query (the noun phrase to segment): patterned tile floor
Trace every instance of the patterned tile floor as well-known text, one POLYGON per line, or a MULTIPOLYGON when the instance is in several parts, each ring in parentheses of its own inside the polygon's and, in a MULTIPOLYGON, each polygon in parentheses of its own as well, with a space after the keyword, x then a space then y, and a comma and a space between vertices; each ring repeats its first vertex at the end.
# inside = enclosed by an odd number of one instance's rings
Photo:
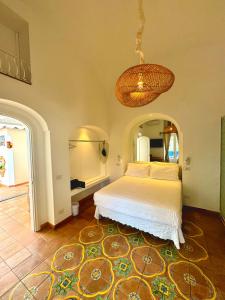
MULTIPOLYGON (((70 222, 54 230, 49 229, 36 233, 30 232, 28 223, 20 221, 9 208, 9 215, 7 215, 7 209, 0 206, 0 299, 38 299, 69 299, 118 300, 139 300, 160 299, 164 300, 183 299, 225 299, 225 230, 220 218, 216 215, 185 207, 183 215, 186 243, 178 252, 170 241, 164 241, 103 218, 99 224, 93 219, 94 206, 85 209, 78 217, 74 217, 70 222)), ((21 197, 21 203, 25 205, 25 199, 21 197)))

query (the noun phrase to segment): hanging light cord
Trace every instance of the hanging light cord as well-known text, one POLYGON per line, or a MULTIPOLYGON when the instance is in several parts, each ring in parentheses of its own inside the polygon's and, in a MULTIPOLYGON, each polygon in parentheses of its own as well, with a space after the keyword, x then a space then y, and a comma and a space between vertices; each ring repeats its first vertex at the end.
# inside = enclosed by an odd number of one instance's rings
POLYGON ((136 36, 136 50, 135 50, 138 55, 139 53, 140 59, 140 64, 143 64, 144 62, 144 54, 142 50, 141 43, 142 45, 142 35, 144 30, 145 20, 144 12, 143 7, 143 0, 138 0, 138 11, 140 23, 138 29, 136 36))

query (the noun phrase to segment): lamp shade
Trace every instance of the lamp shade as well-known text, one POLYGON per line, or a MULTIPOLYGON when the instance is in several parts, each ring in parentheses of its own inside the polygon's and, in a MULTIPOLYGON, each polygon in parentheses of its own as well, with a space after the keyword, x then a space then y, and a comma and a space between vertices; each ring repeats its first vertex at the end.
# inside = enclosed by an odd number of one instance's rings
POLYGON ((171 133, 178 133, 177 129, 174 124, 171 123, 171 124, 165 127, 163 132, 164 134, 171 133))
POLYGON ((173 73, 168 69, 163 66, 155 64, 139 64, 128 69, 120 76, 116 83, 116 88, 115 92, 117 98, 123 105, 131 107, 137 107, 145 105, 151 102, 157 98, 160 94, 169 90, 173 84, 175 77, 173 73))

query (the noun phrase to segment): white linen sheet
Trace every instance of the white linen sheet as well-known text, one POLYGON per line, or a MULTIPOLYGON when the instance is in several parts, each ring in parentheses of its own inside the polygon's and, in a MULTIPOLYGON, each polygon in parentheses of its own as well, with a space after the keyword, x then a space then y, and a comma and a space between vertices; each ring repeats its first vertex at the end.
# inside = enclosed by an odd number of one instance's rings
POLYGON ((182 188, 181 181, 172 181, 128 176, 124 176, 103 188, 94 194, 94 199, 96 207, 96 212, 95 216, 97 219, 101 215, 105 217, 108 217, 122 223, 135 227, 139 229, 153 234, 161 238, 173 240, 177 248, 179 248, 179 242, 183 243, 184 241, 183 235, 181 229, 182 217, 182 202, 181 198, 182 188))

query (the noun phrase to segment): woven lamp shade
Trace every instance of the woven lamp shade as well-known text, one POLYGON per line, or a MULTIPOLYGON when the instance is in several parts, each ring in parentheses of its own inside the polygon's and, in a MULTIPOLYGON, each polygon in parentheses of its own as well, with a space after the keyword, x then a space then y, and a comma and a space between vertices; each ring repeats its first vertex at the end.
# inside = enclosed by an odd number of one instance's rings
POLYGON ((168 69, 163 66, 154 64, 139 64, 128 69, 121 75, 117 81, 116 86, 116 97, 123 105, 131 107, 137 107, 145 105, 151 102, 157 98, 160 94, 165 92, 169 90, 173 84, 175 77, 173 73, 168 69), (141 85, 139 84, 141 80, 141 85))
POLYGON ((162 132, 166 134, 171 133, 178 133, 177 129, 174 124, 172 124, 167 126, 163 129, 165 130, 162 132))

